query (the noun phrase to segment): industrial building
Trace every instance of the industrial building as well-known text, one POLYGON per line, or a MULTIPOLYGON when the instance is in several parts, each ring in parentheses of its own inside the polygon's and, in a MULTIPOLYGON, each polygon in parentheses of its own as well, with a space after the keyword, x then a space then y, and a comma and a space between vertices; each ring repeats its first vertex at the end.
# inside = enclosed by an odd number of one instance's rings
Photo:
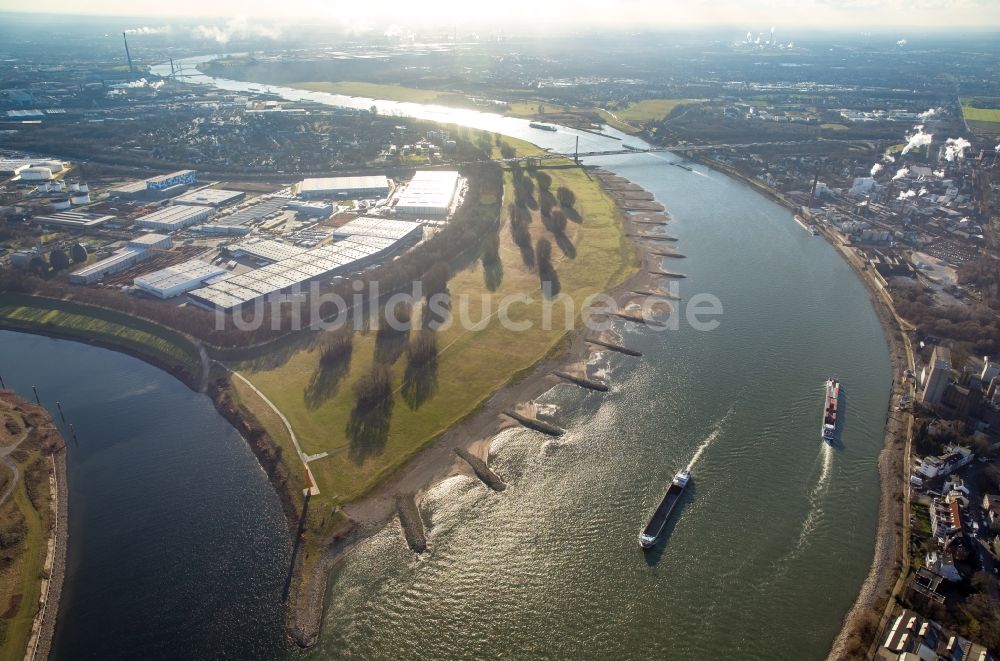
POLYGON ((182 193, 187 186, 197 183, 197 170, 182 170, 170 174, 160 175, 143 180, 126 183, 110 190, 110 195, 132 199, 138 198, 159 199, 182 193))
POLYGON ((137 237, 128 242, 128 246, 133 248, 142 249, 158 249, 167 250, 172 247, 172 241, 170 237, 166 235, 154 233, 149 233, 137 237))
POLYGON ((228 215, 218 217, 211 225, 223 224, 227 226, 246 226, 248 231, 251 224, 265 219, 280 212, 288 201, 288 198, 272 197, 253 204, 228 215))
POLYGON ((390 189, 389 179, 382 175, 374 175, 370 176, 337 177, 323 178, 309 178, 302 181, 298 186, 298 196, 306 199, 317 198, 331 199, 336 198, 348 199, 371 198, 383 198, 389 195, 390 189))
POLYGON ((190 260, 139 277, 134 280, 135 286, 161 299, 166 299, 178 296, 203 285, 206 281, 226 273, 224 268, 218 267, 200 260, 190 260))
POLYGON ((109 257, 84 267, 70 274, 69 281, 74 284, 92 284, 101 281, 105 276, 124 271, 130 268, 136 264, 149 258, 151 254, 147 248, 126 247, 118 251, 109 257))
POLYGON ((136 226, 160 231, 171 232, 205 221, 215 214, 215 209, 210 207, 180 205, 165 207, 135 220, 136 226))
POLYGON ((252 227, 236 224, 230 224, 224 220, 219 222, 195 225, 190 227, 190 231, 202 234, 214 236, 244 236, 250 233, 252 227))
POLYGON ((176 197, 172 200, 173 204, 184 205, 196 205, 216 207, 216 208, 231 205, 245 198, 245 192, 232 190, 205 188, 196 191, 192 191, 176 197))
POLYGON ((272 241, 241 245, 240 250, 243 254, 278 255, 283 253, 288 255, 260 269, 222 279, 202 288, 190 292, 189 297, 197 304, 213 309, 228 311, 261 298, 319 278, 349 274, 379 261, 403 247, 405 243, 390 239, 367 236, 353 236, 335 244, 311 249, 303 249, 272 241), (283 245, 280 249, 271 244, 283 245))
POLYGON ((437 217, 446 216, 449 212, 458 190, 459 174, 455 171, 418 171, 400 194, 395 205, 395 211, 399 214, 422 217, 437 217))
POLYGON ((415 222, 374 217, 361 217, 350 221, 344 225, 333 230, 333 237, 340 239, 356 236, 369 236, 392 239, 396 241, 415 243, 422 237, 423 226, 419 223, 415 222))
POLYGON ((306 215, 320 217, 327 217, 332 213, 334 208, 332 204, 328 202, 314 201, 290 200, 286 206, 287 208, 306 215))
POLYGON ((100 226, 111 221, 115 220, 116 216, 80 211, 65 210, 50 214, 34 216, 31 220, 36 223, 74 229, 80 229, 85 230, 100 226))
POLYGON ((236 257, 249 257, 253 259, 263 260, 272 263, 296 256, 306 251, 305 249, 270 239, 253 239, 230 247, 230 252, 236 257))
POLYGON ((149 190, 159 191, 180 185, 181 186, 191 185, 197 182, 197 170, 182 170, 171 173, 152 177, 145 180, 146 186, 149 190))

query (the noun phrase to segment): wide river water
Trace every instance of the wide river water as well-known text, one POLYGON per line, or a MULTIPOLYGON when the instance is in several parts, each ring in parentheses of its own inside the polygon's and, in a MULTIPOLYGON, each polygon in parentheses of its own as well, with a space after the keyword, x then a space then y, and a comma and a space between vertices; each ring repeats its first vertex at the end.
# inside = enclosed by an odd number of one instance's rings
MULTIPOLYGON (((510 485, 497 494, 472 480, 457 476, 432 489, 421 504, 429 529, 429 551, 418 558, 408 551, 397 523, 365 542, 340 564, 330 583, 321 639, 311 658, 670 658, 815 659, 824 656, 867 571, 873 552, 878 496, 877 464, 891 378, 887 346, 866 292, 848 266, 826 242, 803 231, 786 210, 725 175, 694 165, 694 172, 671 166, 671 154, 633 154, 592 160, 652 191, 674 217, 669 229, 688 259, 667 265, 687 273, 680 294, 711 293, 725 306, 718 329, 707 331, 619 327, 627 344, 644 352, 641 359, 612 355, 599 360, 614 388, 604 396, 561 385, 542 397, 569 432, 557 442, 521 429, 504 432, 491 446, 491 463, 510 485), (662 545, 647 555, 639 550, 636 536, 676 471, 690 465, 694 477, 662 545), (834 374, 844 383, 846 416, 836 447, 819 440, 823 381, 834 374)), ((62 400, 81 438, 69 452, 71 515, 70 565, 56 648, 57 658, 250 658, 282 655, 280 591, 287 563, 287 540, 278 504, 249 451, 204 397, 190 392, 170 377, 129 357, 71 343, 3 332, 0 336, 0 374, 27 397, 34 382, 47 404, 62 400)), ((520 120, 474 112, 378 101, 379 110, 501 132, 556 150, 571 150, 578 135, 581 151, 617 148, 622 142, 570 130, 539 132, 520 120)), ((271 86, 282 97, 367 109, 370 101, 271 86)), ((238 91, 261 85, 191 75, 189 80, 238 91)))

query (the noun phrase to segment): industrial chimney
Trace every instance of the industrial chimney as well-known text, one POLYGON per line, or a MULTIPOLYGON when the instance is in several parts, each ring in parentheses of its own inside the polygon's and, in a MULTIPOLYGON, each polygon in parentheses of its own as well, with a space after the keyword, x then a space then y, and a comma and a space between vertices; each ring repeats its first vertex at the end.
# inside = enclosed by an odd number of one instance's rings
POLYGON ((134 69, 129 50, 128 46, 126 33, 123 32, 123 40, 124 40, 126 56, 128 61, 129 69, 129 73, 134 73, 134 69))

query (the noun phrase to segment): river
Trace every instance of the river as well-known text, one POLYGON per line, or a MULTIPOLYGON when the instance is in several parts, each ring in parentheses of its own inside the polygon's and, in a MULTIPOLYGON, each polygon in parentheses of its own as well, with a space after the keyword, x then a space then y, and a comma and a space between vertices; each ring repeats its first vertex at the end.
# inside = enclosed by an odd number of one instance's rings
MULTIPOLYGON (((720 299, 725 312, 716 331, 658 331, 621 325, 627 343, 645 353, 641 360, 614 355, 601 358, 614 388, 607 396, 559 385, 543 397, 569 432, 557 442, 523 430, 507 431, 493 442, 490 461, 511 486, 497 494, 464 477, 453 478, 431 490, 421 506, 429 527, 429 551, 418 558, 407 550, 397 523, 360 545, 331 577, 322 637, 312 658, 690 658, 803 659, 823 657, 861 584, 872 558, 878 502, 877 467, 891 375, 887 346, 866 292, 849 267, 826 242, 803 231, 782 208, 736 181, 698 165, 692 171, 670 166, 671 154, 634 154, 592 160, 652 191, 675 218, 669 227, 688 259, 669 266, 687 272, 680 294, 711 293, 720 299), (664 544, 645 556, 637 547, 637 534, 676 471, 691 464, 694 477, 664 544), (845 421, 836 448, 819 441, 823 381, 833 374, 845 384, 845 421)), ((95 658, 138 649, 165 657, 216 656, 278 655, 280 606, 275 596, 285 549, 278 505, 239 439, 201 398, 161 373, 126 357, 83 346, 6 334, 25 347, 13 355, 19 387, 38 382, 45 398, 78 403, 82 444, 70 452, 72 559, 56 652, 64 659, 79 648, 95 658), (261 620, 241 629, 251 615, 261 620)), ((552 133, 529 128, 526 121, 483 113, 269 87, 282 97, 438 120, 504 133, 559 151, 614 149, 622 142, 567 129, 552 133)), ((239 92, 252 85, 193 74, 188 80, 239 92)))
POLYGON ((285 652, 281 601, 290 555, 288 532, 278 498, 245 441, 215 410, 208 397, 194 392, 168 374, 130 356, 74 342, 0 330, 0 377, 23 397, 33 399, 32 385, 37 386, 41 401, 60 424, 56 401, 61 402, 68 423, 59 425, 68 444, 69 539, 66 575, 52 655, 52 659, 273 659, 285 652), (67 424, 73 423, 77 438, 74 442, 67 424))

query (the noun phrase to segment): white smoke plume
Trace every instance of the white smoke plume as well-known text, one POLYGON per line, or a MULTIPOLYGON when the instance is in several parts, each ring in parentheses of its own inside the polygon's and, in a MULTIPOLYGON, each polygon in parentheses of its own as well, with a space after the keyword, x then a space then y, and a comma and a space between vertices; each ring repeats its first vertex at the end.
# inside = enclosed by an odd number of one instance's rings
POLYGON ((916 196, 917 195, 916 191, 912 190, 902 191, 900 192, 897 199, 902 200, 908 199, 916 196))
POLYGON ((171 27, 167 25, 163 26, 155 27, 146 26, 125 30, 125 35, 145 35, 160 34, 170 32, 171 27))
POLYGON ((884 168, 883 167, 882 165, 878 163, 877 163, 872 166, 870 173, 873 177, 880 171, 884 168))
POLYGON ((927 188, 923 187, 921 187, 918 193, 918 196, 922 196, 925 195, 929 192, 927 188))
POLYGON ((901 39, 896 42, 896 46, 902 47, 906 46, 908 42, 907 41, 906 39, 901 39))
POLYGON ((964 159, 964 155, 965 149, 971 147, 971 143, 964 138, 950 138, 946 140, 944 157, 947 161, 951 162, 964 159))
POLYGON ((911 135, 907 136, 907 143, 900 154, 906 154, 914 149, 931 144, 933 138, 933 134, 925 133, 921 124, 915 127, 915 132, 911 135))
POLYGON ((928 110, 918 114, 918 117, 922 120, 926 120, 933 116, 937 113, 937 109, 933 108, 928 109, 928 110))
POLYGON ((889 154, 885 154, 883 157, 883 161, 890 164, 895 163, 896 160, 893 156, 889 154))
POLYGON ((899 169, 895 175, 893 176, 892 180, 895 181, 904 177, 909 174, 909 167, 904 167, 899 169))
POLYGON ((995 147, 995 151, 1000 152, 1000 144, 999 144, 995 147))
POLYGON ((280 37, 281 33, 279 29, 249 22, 246 16, 238 16, 227 22, 224 26, 210 25, 200 25, 196 27, 194 32, 197 37, 213 40, 220 44, 226 44, 234 38, 241 39, 246 39, 254 37, 261 38, 276 39, 280 37))
POLYGON ((945 172, 942 168, 942 170, 937 170, 933 171, 933 175, 936 177, 940 178, 944 178, 945 176, 945 172))

